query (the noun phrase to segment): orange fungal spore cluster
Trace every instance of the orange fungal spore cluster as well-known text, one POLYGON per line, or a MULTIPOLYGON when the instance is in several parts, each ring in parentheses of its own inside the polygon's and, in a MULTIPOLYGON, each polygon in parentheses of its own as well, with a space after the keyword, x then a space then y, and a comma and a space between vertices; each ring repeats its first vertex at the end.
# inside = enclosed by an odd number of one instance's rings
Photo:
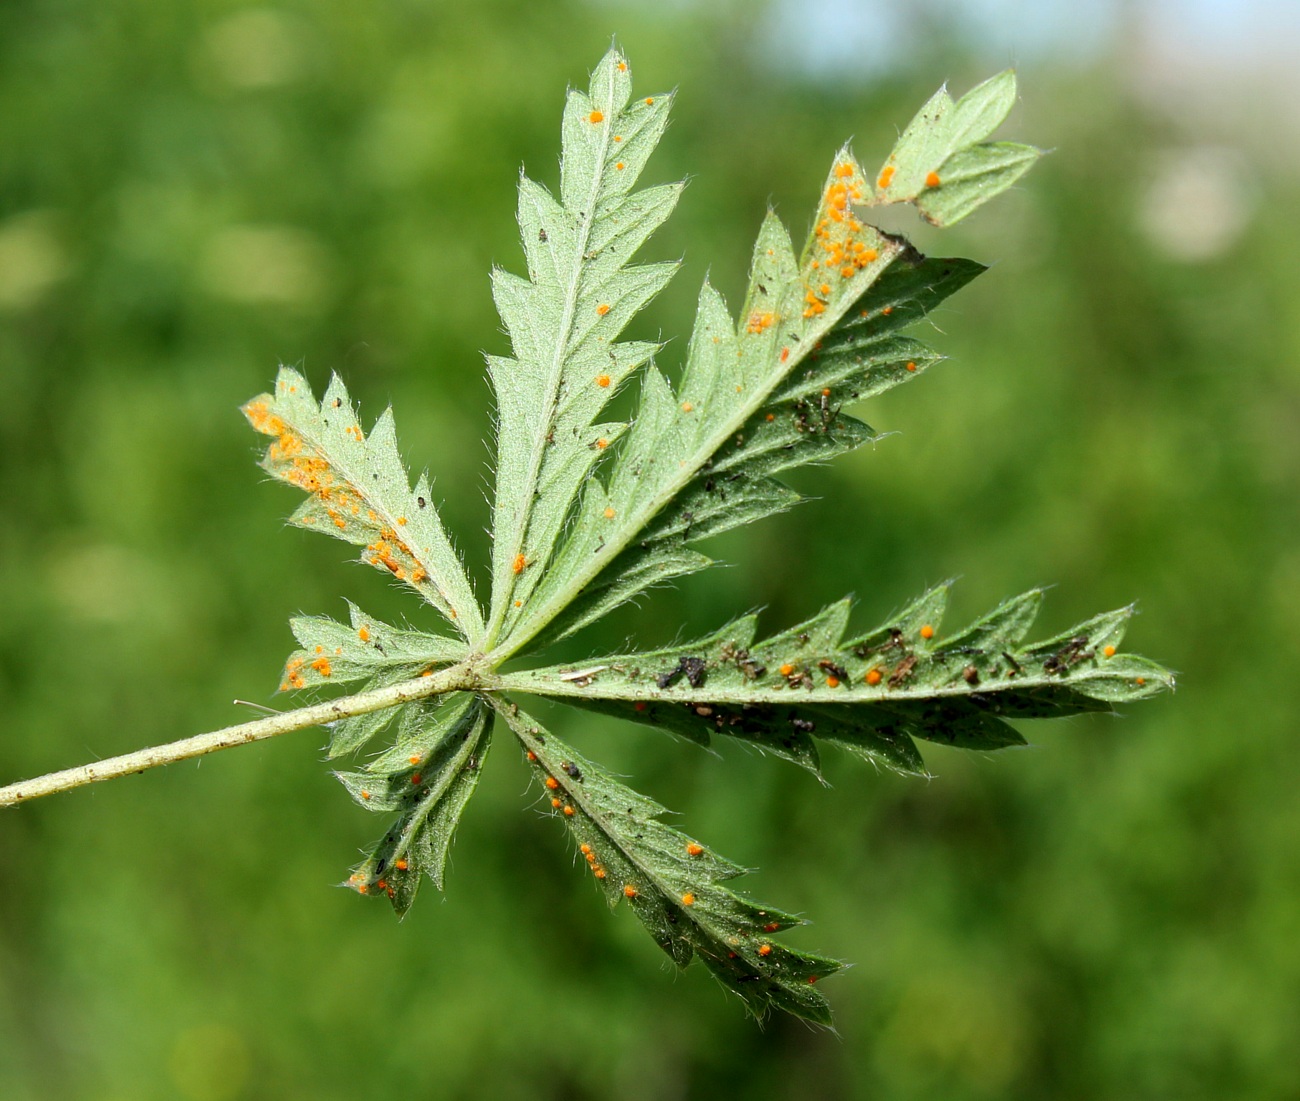
MULTIPOLYGON (((584 842, 580 847, 580 850, 591 869, 595 878, 604 880, 607 874, 603 866, 601 866, 595 853, 591 846, 584 842)), ((630 895, 627 897, 634 897, 630 895)))
MULTIPOLYGON (((374 534, 363 558, 371 564, 386 569, 398 579, 418 584, 428 578, 427 570, 419 564, 410 546, 398 537, 393 527, 386 526, 364 497, 338 478, 329 460, 310 446, 279 416, 271 412, 266 400, 257 399, 244 406, 243 411, 254 428, 261 433, 277 437, 267 450, 266 465, 276 477, 315 497, 328 520, 341 532, 360 529, 360 537, 350 536, 351 541, 361 543, 374 534)), ((345 434, 358 442, 364 442, 364 433, 358 425, 344 428, 345 434)), ((404 515, 396 519, 395 526, 405 526, 410 522, 404 515)), ((314 523, 316 518, 308 514, 302 522, 314 523)), ((368 632, 360 636, 363 642, 367 640, 368 632)))
MULTIPOLYGON (((823 197, 822 214, 813 231, 820 251, 809 267, 815 270, 822 269, 847 281, 878 258, 878 251, 859 238, 864 227, 854 214, 851 204, 862 201, 864 182, 852 161, 844 160, 837 164, 823 197)), ((830 282, 822 282, 815 289, 809 288, 805 297, 804 319, 810 319, 826 311, 831 288, 830 282)))
POLYGON ((305 688, 306 682, 300 671, 305 663, 305 658, 296 657, 290 659, 286 664, 284 681, 280 684, 280 691, 305 688))
POLYGON ((396 533, 393 529, 385 526, 381 528, 378 538, 367 546, 367 550, 372 553, 366 559, 373 565, 387 569, 399 580, 408 580, 415 584, 427 578, 427 573, 416 561, 411 549, 396 533))

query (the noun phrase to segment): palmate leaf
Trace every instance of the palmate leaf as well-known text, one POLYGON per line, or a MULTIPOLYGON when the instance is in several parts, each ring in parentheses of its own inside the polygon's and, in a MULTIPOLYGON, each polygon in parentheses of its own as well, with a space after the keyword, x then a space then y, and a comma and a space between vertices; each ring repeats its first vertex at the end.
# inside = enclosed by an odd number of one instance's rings
POLYGON ((1039 589, 1011 599, 968 627, 946 638, 939 635, 949 584, 932 589, 874 630, 848 638, 849 600, 830 605, 808 621, 771 638, 755 643, 756 617, 744 617, 711 636, 680 646, 504 675, 502 688, 560 698, 585 708, 673 731, 706 745, 714 733, 740 739, 818 772, 817 740, 831 742, 894 772, 925 774, 914 738, 967 749, 992 750, 1026 742, 1005 720, 1113 710, 1115 703, 1145 698, 1173 686, 1173 676, 1155 663, 1117 650, 1133 608, 1118 609, 1081 623, 1058 637, 1034 644, 1023 641, 1042 603, 1039 589))
POLYGON ((830 1024, 829 1004, 813 984, 844 966, 836 960, 791 950, 772 938, 780 931, 806 923, 798 916, 755 903, 721 886, 745 870, 660 820, 667 809, 622 784, 604 769, 579 754, 516 707, 503 707, 500 712, 523 747, 555 816, 564 822, 611 907, 627 902, 655 941, 682 968, 698 957, 724 986, 737 994, 757 1016, 776 1008, 822 1024, 830 1024))
POLYGON ((918 740, 989 751, 1025 741, 1008 720, 1103 711, 1173 686, 1166 669, 1117 649, 1132 608, 1106 613, 1042 643, 1025 642, 1042 596, 1034 589, 948 637, 939 633, 949 586, 935 587, 872 631, 852 634, 848 599, 783 633, 759 641, 752 615, 687 645, 504 673, 501 667, 583 627, 655 584, 710 565, 697 541, 792 506, 800 497, 776 477, 793 466, 827 460, 876 437, 845 408, 922 375, 941 357, 904 331, 985 269, 971 260, 930 258, 862 220, 873 206, 907 201, 937 225, 954 222, 1017 180, 1039 155, 1032 147, 987 141, 1015 101, 1015 76, 1004 72, 955 102, 942 89, 914 119, 873 181, 846 147, 835 156, 801 254, 771 211, 759 228, 745 301, 737 317, 706 282, 679 381, 672 383, 651 360, 659 345, 617 340, 629 320, 667 283, 675 264, 631 265, 631 258, 674 208, 681 185, 634 188, 666 125, 670 96, 633 97, 627 60, 612 49, 595 69, 589 90, 567 95, 559 197, 522 176, 518 210, 527 277, 494 271, 493 292, 513 353, 487 361, 498 404, 491 599, 486 620, 421 477, 413 490, 398 455, 390 411, 365 435, 342 383, 334 378, 319 404, 298 372, 282 368, 274 390, 244 406, 253 427, 273 437, 262 466, 309 495, 292 520, 364 547, 361 559, 415 589, 457 629, 457 638, 383 624, 350 605, 349 622, 300 616, 282 689, 359 685, 365 694, 332 703, 330 758, 358 751, 390 725, 396 734, 372 759, 336 774, 360 805, 396 818, 347 883, 406 912, 424 874, 441 887, 451 838, 477 782, 495 715, 504 719, 610 903, 626 902, 679 966, 697 957, 756 1014, 775 1008, 825 1024, 830 1012, 815 982, 841 965, 789 949, 770 936, 802 920, 742 898, 723 885, 742 870, 661 820, 665 811, 545 731, 506 695, 536 694, 676 732, 703 745, 722 733, 818 772, 820 744, 838 745, 884 769, 924 776, 918 740), (639 391, 631 424, 608 419, 606 404, 635 373, 639 391))
POLYGON ((519 219, 529 278, 493 271, 493 295, 513 345, 514 358, 489 357, 489 370, 500 408, 493 536, 493 594, 489 643, 515 621, 545 569, 578 494, 601 453, 625 431, 623 423, 596 424, 596 418, 625 380, 657 350, 657 344, 615 341, 630 319, 660 291, 677 269, 674 263, 629 266, 631 256, 671 213, 681 192, 681 184, 631 190, 665 128, 672 96, 656 95, 631 101, 631 73, 621 53, 612 49, 594 71, 589 93, 571 91, 564 111, 560 200, 526 176, 519 181, 519 219))

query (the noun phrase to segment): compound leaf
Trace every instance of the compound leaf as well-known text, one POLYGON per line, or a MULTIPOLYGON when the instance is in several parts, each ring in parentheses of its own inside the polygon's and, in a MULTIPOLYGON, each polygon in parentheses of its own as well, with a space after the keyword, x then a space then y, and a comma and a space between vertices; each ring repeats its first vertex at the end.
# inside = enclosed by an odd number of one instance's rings
POLYGON ((683 185, 635 186, 666 125, 671 96, 633 98, 627 60, 614 48, 565 103, 559 195, 521 175, 517 208, 527 274, 493 271, 492 289, 513 353, 487 359, 498 410, 490 606, 486 620, 421 477, 413 488, 398 453, 391 410, 365 435, 343 384, 334 377, 319 404, 299 372, 282 367, 273 390, 243 407, 254 428, 274 438, 261 465, 308 495, 291 521, 364 547, 360 558, 417 591, 453 625, 460 638, 381 623, 351 605, 349 623, 311 615, 291 621, 299 646, 286 662, 282 690, 353 684, 380 696, 333 703, 329 757, 356 752, 391 724, 395 735, 371 760, 335 774, 362 807, 395 815, 393 824, 347 881, 359 893, 387 897, 403 915, 425 874, 441 889, 450 844, 489 745, 494 715, 504 719, 611 906, 624 901, 678 966, 698 958, 757 1015, 775 1008, 824 1024, 830 1011, 815 983, 841 964, 790 949, 771 936, 803 921, 735 894, 724 885, 743 870, 661 820, 666 811, 543 729, 503 693, 532 693, 673 732, 702 745, 725 734, 819 774, 821 744, 837 745, 887 770, 925 776, 918 740, 986 751, 1025 743, 1009 720, 1102 711, 1174 686, 1162 666, 1118 650, 1132 607, 1102 614, 1044 642, 1026 642, 1043 594, 1032 589, 947 637, 939 635, 950 585, 936 586, 868 632, 850 632, 850 600, 837 601, 791 629, 760 640, 754 615, 683 645, 501 674, 503 663, 571 634, 655 585, 711 565, 698 541, 792 507, 801 497, 778 477, 793 466, 825 461, 878 437, 845 409, 922 375, 941 357, 905 331, 985 269, 971 260, 924 257, 902 239, 865 224, 867 209, 907 201, 936 226, 954 223, 1019 179, 1041 154, 1030 146, 988 140, 1016 101, 1014 73, 998 74, 956 101, 942 88, 912 121, 873 181, 846 146, 834 158, 802 251, 770 210, 758 230, 744 302, 736 315, 705 281, 680 377, 674 382, 653 363, 659 344, 618 340, 626 325, 669 281, 677 265, 630 261, 674 209, 683 185), (636 376, 633 420, 610 419, 608 401, 636 376))

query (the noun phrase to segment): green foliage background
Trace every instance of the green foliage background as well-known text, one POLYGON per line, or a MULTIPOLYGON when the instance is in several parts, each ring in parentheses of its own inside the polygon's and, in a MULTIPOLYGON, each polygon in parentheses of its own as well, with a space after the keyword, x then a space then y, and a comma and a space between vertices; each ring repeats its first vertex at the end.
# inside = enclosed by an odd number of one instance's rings
MULTIPOLYGON (((840 1037, 780 1019, 759 1030, 698 969, 676 979, 629 914, 608 915, 555 825, 540 818, 504 739, 461 828, 444 902, 430 889, 405 923, 333 886, 375 829, 330 777, 311 732, 0 814, 0 1081, 5 1101, 407 1097, 652 1098, 836 1098, 1279 1098, 1300 1093, 1300 754, 1295 745, 1300 577, 1296 503, 1300 444, 1300 222, 1294 137, 1265 145, 1190 111, 1176 119, 1135 94, 1120 48, 1085 65, 1021 65, 1023 96, 1009 135, 1056 149, 1018 191, 941 238, 943 250, 998 264, 941 312, 935 342, 954 361, 865 411, 871 423, 903 434, 802 478, 821 500, 717 543, 735 567, 690 579, 619 622, 644 645, 704 631, 757 604, 774 630, 853 589, 866 620, 956 573, 955 621, 1039 582, 1053 583, 1044 631, 1138 598, 1143 609, 1128 642, 1181 672, 1181 690, 1114 720, 1035 725, 1036 749, 985 757, 930 751, 935 781, 902 781, 828 754, 829 791, 795 768, 727 746, 720 757, 576 711, 552 722, 757 874, 751 891, 816 919, 789 940, 857 962, 828 985, 840 1037), (1174 261, 1138 232, 1134 216, 1166 150, 1228 142, 1223 170, 1256 213, 1235 246, 1199 264, 1174 261)), ((769 198, 801 232, 832 153, 849 133, 869 164, 945 76, 959 92, 1003 63, 940 33, 892 76, 777 72, 756 45, 759 5, 321 2, 252 9, 222 0, 16 0, 0 7, 0 780, 15 779, 239 721, 231 697, 270 699, 295 612, 343 615, 343 595, 392 620, 413 607, 334 543, 282 528, 294 496, 262 482, 238 403, 268 386, 278 360, 299 364, 318 385, 337 369, 371 416, 393 401, 407 459, 434 471, 447 518, 473 563, 486 564, 489 409, 481 352, 506 350, 488 293, 490 263, 521 269, 512 210, 518 165, 553 183, 563 88, 584 80, 616 30, 646 94, 679 84, 679 106, 650 176, 695 179, 652 253, 687 266, 634 335, 675 335, 663 363, 680 354, 705 268, 737 308, 751 242, 769 198)), ((584 637, 590 651, 623 643, 613 627, 584 637)))

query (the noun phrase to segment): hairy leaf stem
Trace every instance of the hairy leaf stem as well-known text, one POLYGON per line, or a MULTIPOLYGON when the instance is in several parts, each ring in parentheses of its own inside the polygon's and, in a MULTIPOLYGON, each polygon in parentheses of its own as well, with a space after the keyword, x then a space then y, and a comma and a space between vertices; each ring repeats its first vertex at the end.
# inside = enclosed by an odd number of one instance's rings
POLYGON ((15 783, 0 789, 0 807, 9 806, 105 780, 112 779, 229 748, 454 691, 487 689, 496 685, 496 678, 482 672, 479 658, 473 657, 424 677, 255 720, 173 742, 15 783))

